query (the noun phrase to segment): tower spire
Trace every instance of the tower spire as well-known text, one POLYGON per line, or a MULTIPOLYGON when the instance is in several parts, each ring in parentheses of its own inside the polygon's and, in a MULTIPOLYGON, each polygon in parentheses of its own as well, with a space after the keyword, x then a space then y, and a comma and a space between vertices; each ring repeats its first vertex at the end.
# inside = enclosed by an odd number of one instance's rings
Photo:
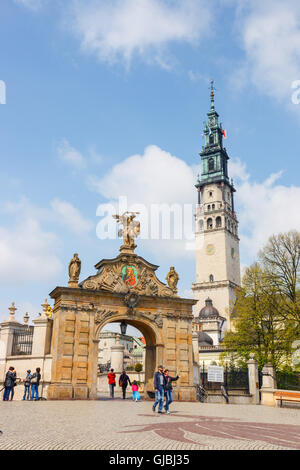
POLYGON ((211 87, 210 85, 211 94, 210 92, 211 102, 211 110, 214 110, 215 109, 214 102, 214 92, 216 89, 214 86, 214 81, 212 78, 210 81, 211 87))

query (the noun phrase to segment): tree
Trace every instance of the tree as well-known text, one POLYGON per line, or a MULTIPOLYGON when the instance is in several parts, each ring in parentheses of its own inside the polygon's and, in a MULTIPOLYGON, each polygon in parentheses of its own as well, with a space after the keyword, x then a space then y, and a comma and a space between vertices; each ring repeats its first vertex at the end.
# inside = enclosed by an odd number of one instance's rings
POLYGON ((250 268, 247 268, 242 281, 242 286, 236 290, 236 301, 231 316, 234 329, 225 335, 223 343, 225 351, 222 355, 222 359, 229 358, 236 361, 240 365, 244 365, 249 358, 252 351, 261 369, 266 362, 271 362, 276 369, 287 365, 290 361, 291 349, 291 344, 295 337, 295 331, 288 328, 281 314, 282 306, 282 299, 278 292, 277 288, 271 280, 269 275, 258 263, 254 263, 250 268))
POLYGON ((291 231, 287 233, 281 233, 270 237, 267 244, 259 253, 259 258, 263 266, 269 281, 281 299, 281 314, 288 322, 294 322, 294 327, 300 329, 300 295, 299 291, 300 281, 300 232, 295 231, 291 231))
POLYGON ((134 370, 138 373, 140 373, 143 369, 143 365, 139 363, 136 363, 134 367, 134 370))

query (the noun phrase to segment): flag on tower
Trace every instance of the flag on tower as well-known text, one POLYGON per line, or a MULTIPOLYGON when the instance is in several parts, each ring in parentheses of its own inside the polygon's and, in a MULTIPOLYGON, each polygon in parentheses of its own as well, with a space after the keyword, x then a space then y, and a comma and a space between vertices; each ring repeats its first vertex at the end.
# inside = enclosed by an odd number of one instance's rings
POLYGON ((227 131, 223 129, 222 128, 222 133, 225 139, 227 138, 227 131))

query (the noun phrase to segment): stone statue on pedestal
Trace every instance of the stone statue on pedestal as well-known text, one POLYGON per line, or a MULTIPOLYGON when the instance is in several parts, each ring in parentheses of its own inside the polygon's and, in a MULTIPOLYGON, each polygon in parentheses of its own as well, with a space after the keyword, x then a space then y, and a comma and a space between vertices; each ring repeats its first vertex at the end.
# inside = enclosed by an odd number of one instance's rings
POLYGON ((75 287, 73 286, 78 285, 79 275, 80 277, 81 265, 81 261, 79 258, 77 253, 75 253, 69 264, 69 286, 75 287))
POLYGON ((177 293, 177 286, 179 279, 178 273, 175 271, 174 267, 170 267, 170 270, 167 275, 166 278, 169 288, 173 290, 174 293, 177 293))
POLYGON ((118 237, 123 236, 124 243, 120 250, 121 251, 128 250, 133 251, 136 246, 134 242, 134 238, 138 236, 140 232, 140 222, 134 220, 134 219, 138 213, 130 212, 126 212, 122 215, 113 215, 113 218, 117 220, 118 223, 123 225, 123 230, 121 227, 118 232, 118 237))

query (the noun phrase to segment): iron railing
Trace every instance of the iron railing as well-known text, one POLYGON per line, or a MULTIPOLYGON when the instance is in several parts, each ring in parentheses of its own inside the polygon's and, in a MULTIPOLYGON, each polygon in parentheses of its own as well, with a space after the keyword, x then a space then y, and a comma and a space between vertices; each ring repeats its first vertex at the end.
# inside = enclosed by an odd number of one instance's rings
POLYGON ((31 355, 32 353, 33 335, 34 326, 29 326, 23 329, 14 330, 13 335, 12 346, 12 350, 11 354, 12 356, 23 355, 31 355))
POLYGON ((226 365, 224 368, 224 382, 212 382, 208 381, 208 373, 204 363, 203 364, 202 369, 200 375, 201 384, 204 389, 208 391, 221 391, 221 386, 223 385, 227 391, 240 391, 244 393, 249 393, 249 383, 248 370, 240 368, 233 368, 226 365))
POLYGON ((293 390, 300 391, 300 372, 292 372, 290 373, 282 371, 276 371, 277 389, 286 390, 293 390))

